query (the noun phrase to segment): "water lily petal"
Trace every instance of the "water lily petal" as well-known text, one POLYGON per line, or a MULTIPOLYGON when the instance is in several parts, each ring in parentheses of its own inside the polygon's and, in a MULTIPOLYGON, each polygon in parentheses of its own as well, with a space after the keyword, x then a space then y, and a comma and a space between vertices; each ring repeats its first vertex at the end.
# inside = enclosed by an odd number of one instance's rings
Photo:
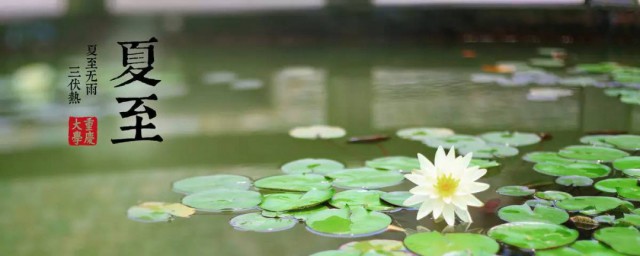
POLYGON ((432 199, 434 194, 436 194, 435 189, 433 186, 417 186, 413 188, 409 191, 413 194, 416 195, 430 196, 432 199))
POLYGON ((474 195, 470 194, 466 195, 462 195, 464 201, 465 200, 467 205, 476 207, 480 207, 484 205, 484 203, 477 199, 474 195))
POLYGON ((434 163, 436 168, 440 171, 444 169, 443 168, 447 161, 444 149, 443 150, 442 146, 439 146, 436 152, 435 159, 434 163))
POLYGON ((425 217, 431 213, 433 209, 433 206, 430 201, 424 201, 424 202, 420 207, 417 214, 417 220, 419 220, 425 217))
POLYGON ((412 174, 408 174, 404 175, 404 177, 417 185, 421 185, 425 183, 425 176, 423 175, 418 174, 414 173, 410 173, 412 174))
POLYGON ((436 169, 433 163, 429 160, 423 155, 419 153, 417 154, 420 165, 420 169, 416 171, 418 171, 423 173, 426 175, 436 175, 436 169))
POLYGON ((472 223, 472 220, 468 210, 456 207, 454 210, 456 214, 462 221, 462 222, 471 223, 472 223))
POLYGON ((455 223, 455 215, 454 208, 456 208, 452 205, 445 205, 444 209, 443 210, 443 216, 446 222, 449 226, 453 226, 455 223))
POLYGON ((444 207, 444 203, 440 200, 432 200, 433 211, 433 215, 434 219, 437 219, 442 213, 444 207))
POLYGON ((467 169, 463 177, 464 182, 471 182, 475 181, 479 179, 487 173, 487 170, 485 169, 480 169, 476 166, 467 169))
POLYGON ((414 205, 425 202, 426 201, 430 199, 430 197, 429 196, 419 195, 412 195, 403 202, 404 205, 414 205))

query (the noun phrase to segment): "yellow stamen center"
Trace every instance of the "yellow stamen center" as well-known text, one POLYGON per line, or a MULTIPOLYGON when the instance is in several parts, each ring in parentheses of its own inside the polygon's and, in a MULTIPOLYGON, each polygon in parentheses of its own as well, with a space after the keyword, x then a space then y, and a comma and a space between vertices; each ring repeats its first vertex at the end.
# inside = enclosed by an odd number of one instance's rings
POLYGON ((455 192, 459 184, 460 180, 455 178, 450 174, 443 174, 438 176, 437 181, 434 185, 435 188, 438 193, 441 197, 448 197, 452 196, 455 192))

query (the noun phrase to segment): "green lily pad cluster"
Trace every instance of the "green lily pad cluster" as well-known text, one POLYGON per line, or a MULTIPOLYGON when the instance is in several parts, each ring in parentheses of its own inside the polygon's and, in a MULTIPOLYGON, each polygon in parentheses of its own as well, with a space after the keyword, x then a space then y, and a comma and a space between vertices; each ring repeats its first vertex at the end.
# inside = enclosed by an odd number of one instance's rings
POLYGON ((407 250, 407 249, 401 241, 382 239, 372 239, 374 240, 356 241, 347 243, 340 246, 338 250, 332 250, 324 251, 312 254, 311 256, 359 256, 363 255, 372 256, 409 256, 414 255, 407 250))
POLYGON ((421 141, 426 145, 433 148, 441 147, 446 148, 456 147, 460 153, 464 154, 474 152, 474 157, 487 159, 508 157, 516 155, 520 152, 516 147, 532 145, 541 142, 541 137, 533 133, 514 132, 506 131, 485 133, 478 136, 459 134, 455 134, 452 130, 440 128, 425 127, 419 128, 402 129, 397 132, 398 137, 412 140, 421 141))

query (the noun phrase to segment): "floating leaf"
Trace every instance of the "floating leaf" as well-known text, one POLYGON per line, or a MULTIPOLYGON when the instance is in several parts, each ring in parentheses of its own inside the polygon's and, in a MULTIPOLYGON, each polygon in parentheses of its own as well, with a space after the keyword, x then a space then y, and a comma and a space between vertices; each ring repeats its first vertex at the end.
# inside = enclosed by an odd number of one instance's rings
POLYGON ((482 145, 487 144, 483 140, 475 136, 467 135, 450 135, 452 136, 440 137, 429 137, 424 139, 423 142, 428 146, 434 148, 438 148, 440 145, 444 148, 451 148, 453 145, 455 148, 459 148, 467 146, 482 145))
POLYGON ((416 208, 420 205, 418 204, 410 206, 404 204, 404 202, 413 195, 410 192, 406 191, 395 191, 391 192, 383 193, 380 197, 382 200, 390 204, 403 207, 416 208))
POLYGON ((182 203, 186 205, 194 208, 200 211, 212 212, 231 211, 242 211, 251 209, 255 207, 260 203, 262 198, 260 193, 254 191, 223 189, 219 189, 215 190, 211 190, 190 194, 182 199, 182 203))
POLYGON ((628 176, 634 178, 640 178, 640 169, 626 169, 628 170, 624 170, 623 173, 628 176))
POLYGON ((595 216, 593 219, 599 223, 603 223, 612 224, 614 222, 615 218, 615 216, 613 215, 602 215, 598 216, 595 216))
POLYGON ((547 206, 541 205, 536 206, 533 210, 530 206, 526 205, 512 205, 501 208, 498 212, 498 217, 503 220, 509 222, 543 222, 555 224, 561 224, 565 222, 569 219, 569 215, 563 210, 547 206))
POLYGON ((608 227, 597 230, 594 234, 594 238, 608 245, 618 252, 627 254, 632 255, 640 255, 640 250, 638 250, 638 246, 640 243, 640 231, 632 227, 608 227))
POLYGON ((608 147, 612 147, 614 146, 610 144, 605 142, 605 139, 614 136, 612 135, 588 135, 580 138, 580 142, 586 144, 593 145, 591 146, 608 147))
POLYGON ((635 201, 640 201, 640 186, 635 186, 637 187, 632 187, 618 188, 618 196, 628 200, 635 201))
POLYGON ((539 205, 548 206, 553 206, 553 202, 551 201, 540 199, 531 199, 526 201, 525 200, 525 204, 531 207, 535 207, 539 205))
POLYGON ((353 207, 341 209, 331 209, 318 212, 308 217, 306 222, 308 230, 318 234, 337 237, 358 237, 374 235, 385 231, 392 220, 388 215, 374 211, 368 211, 362 207, 353 207))
POLYGON ((504 186, 502 187, 497 189, 496 192, 501 195, 510 196, 527 196, 531 195, 535 193, 535 189, 531 189, 525 186, 504 186))
POLYGON ((582 241, 577 241, 568 247, 564 247, 555 249, 538 251, 536 252, 536 256, 572 256, 574 255, 579 256, 583 255, 600 256, 625 256, 617 252, 604 245, 597 241, 593 240, 580 240, 582 241))
POLYGON ((340 246, 340 250, 349 251, 356 251, 368 256, 378 256, 376 255, 385 256, 407 256, 411 255, 404 246, 404 244, 400 241, 384 239, 373 239, 375 240, 356 241, 347 243, 340 246))
POLYGON ((627 202, 614 197, 596 196, 577 196, 560 201, 556 203, 556 207, 570 211, 580 211, 585 214, 590 215, 594 215, 611 210, 623 205, 627 205, 631 204, 627 202))
POLYGON ((559 191, 554 191, 550 190, 548 191, 541 192, 537 192, 533 195, 537 198, 552 201, 557 201, 562 200, 573 197, 571 194, 565 192, 559 191))
POLYGON ((630 157, 625 157, 617 159, 613 162, 613 166, 615 169, 623 171, 623 170, 636 169, 640 169, 640 157, 638 156, 628 156, 630 157))
POLYGON ((638 135, 614 135, 616 136, 612 136, 605 139, 605 142, 615 146, 616 147, 624 150, 635 151, 640 150, 640 136, 638 135))
POLYGON ((186 206, 180 203, 171 203, 169 204, 164 204, 163 208, 166 212, 174 216, 182 217, 184 218, 189 217, 195 213, 195 209, 186 206))
POLYGON ((289 135, 294 138, 305 139, 331 139, 338 138, 342 137, 346 135, 346 131, 340 127, 321 125, 312 125, 314 126, 297 127, 289 131, 289 135))
POLYGON ((569 159, 559 156, 558 153, 554 152, 539 151, 537 152, 532 152, 525 155, 523 157, 524 160, 529 162, 540 163, 544 162, 555 163, 564 164, 573 163, 577 161, 573 159, 569 159))
POLYGON ((594 181, 590 178, 584 176, 572 175, 570 176, 563 176, 559 177, 556 179, 556 183, 565 186, 571 186, 575 187, 586 186, 590 186, 592 185, 594 181))
POLYGON ((451 252, 455 252, 464 251, 472 253, 474 255, 487 253, 492 255, 498 252, 499 248, 499 244, 492 239, 484 235, 468 233, 452 233, 442 234, 438 232, 423 232, 410 235, 405 238, 404 243, 408 249, 420 255, 441 256, 451 252))
POLYGON ((420 167, 418 159, 414 157, 413 158, 404 156, 390 156, 386 157, 378 158, 372 160, 366 161, 365 165, 372 168, 385 170, 400 171, 409 172, 416 169, 419 169, 420 167))
POLYGON ((394 171, 385 171, 368 168, 355 168, 353 169, 346 169, 328 174, 327 176, 333 179, 333 185, 340 188, 349 189, 375 189, 392 186, 399 184, 404 180, 404 176, 400 172, 394 171))
POLYGON ((503 132, 491 132, 480 135, 481 138, 487 142, 492 143, 515 147, 530 145, 538 143, 542 140, 538 135, 532 133, 510 132, 507 131, 503 132))
POLYGON ((284 230, 292 228, 298 222, 292 218, 268 218, 263 216, 259 213, 248 213, 241 215, 237 216, 231 219, 229 223, 236 229, 242 231, 267 232, 275 232, 284 230))
POLYGON ((611 148, 592 146, 584 146, 581 145, 577 146, 572 146, 566 147, 559 151, 559 155, 563 157, 568 158, 580 160, 595 161, 610 162, 619 158, 625 157, 629 155, 628 153, 623 151, 611 148))
POLYGON ((136 206, 130 207, 127 212, 127 215, 129 219, 141 222, 146 222, 150 223, 155 222, 165 222, 171 220, 171 214, 165 211, 163 207, 166 203, 154 202, 149 202, 136 206))
POLYGON ((517 222, 513 223, 508 223, 496 226, 487 231, 489 236, 497 240, 520 248, 540 250, 557 247, 569 244, 575 241, 578 237, 578 232, 576 231, 560 225, 540 222, 517 222))
POLYGON ((460 147, 459 150, 460 154, 473 153, 473 157, 482 158, 500 158, 514 156, 519 153, 518 149, 513 147, 508 146, 498 145, 485 144, 483 145, 472 145, 460 147))
POLYGON ((400 130, 396 133, 398 137, 411 140, 421 141, 427 138, 438 137, 444 137, 449 136, 455 133, 450 129, 444 128, 422 127, 416 128, 409 128, 400 130))
POLYGON ((320 205, 310 208, 308 208, 283 212, 275 212, 263 210, 261 214, 266 217, 274 218, 277 217, 281 218, 288 217, 292 217, 299 220, 304 221, 311 215, 323 210, 330 209, 326 206, 324 205, 320 205))
POLYGON ((615 223, 616 226, 629 226, 640 227, 640 215, 634 214, 624 214, 622 218, 616 220, 615 223))
POLYGON ((304 192, 316 189, 319 190, 324 190, 330 188, 331 184, 324 176, 316 174, 291 174, 287 175, 280 175, 263 178, 256 181, 254 185, 258 188, 263 189, 268 189, 285 191, 289 191, 304 192))
POLYGON ((582 176, 590 178, 595 178, 607 176, 610 172, 610 168, 605 165, 594 163, 566 163, 564 164, 548 162, 542 162, 534 165, 533 169, 538 172, 548 175, 555 176, 582 176))
POLYGON ((595 183, 594 188, 601 191, 611 193, 615 193, 621 188, 629 188, 638 187, 638 181, 637 179, 629 178, 610 178, 612 179, 607 179, 599 181, 600 182, 595 183))
POLYGON ((472 159, 470 162, 469 166, 478 166, 478 168, 483 169, 488 169, 488 168, 500 166, 501 165, 497 162, 492 160, 480 159, 472 159))
POLYGON ((333 189, 328 190, 311 190, 305 193, 285 193, 269 194, 264 196, 262 202, 259 206, 264 210, 280 212, 281 211, 288 211, 312 207, 327 201, 335 194, 333 189))
MULTIPOLYGON (((320 252, 309 255, 311 256, 362 256, 362 253, 357 251, 334 250, 333 250, 329 250, 320 252)), ((374 255, 372 256, 376 256, 378 255, 374 255)))
POLYGON ((385 192, 374 190, 347 190, 335 194, 328 203, 337 208, 342 208, 358 206, 364 207, 366 209, 376 211, 387 211, 395 209, 395 207, 391 205, 385 203, 381 201, 381 195, 385 194, 385 192))
POLYGON ((327 159, 323 159, 305 158, 286 163, 280 168, 284 173, 291 174, 312 173, 323 174, 327 174, 331 172, 344 169, 344 164, 333 160, 327 159))
POLYGON ((217 174, 219 175, 200 176, 192 177, 180 180, 173 183, 173 191, 184 194, 189 194, 214 189, 231 189, 246 190, 250 188, 252 184, 250 179, 244 176, 224 174, 217 174))

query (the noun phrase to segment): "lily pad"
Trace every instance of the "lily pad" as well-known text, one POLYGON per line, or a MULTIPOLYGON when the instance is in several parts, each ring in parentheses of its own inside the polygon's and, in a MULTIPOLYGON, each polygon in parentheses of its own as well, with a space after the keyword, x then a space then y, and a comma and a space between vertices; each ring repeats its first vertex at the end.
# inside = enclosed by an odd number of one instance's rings
POLYGON ((501 195, 510 196, 527 196, 531 195, 535 193, 535 189, 531 189, 525 186, 504 186, 497 189, 496 192, 501 195))
POLYGON ((592 256, 624 256, 624 254, 619 253, 613 250, 597 241, 593 240, 580 240, 567 247, 564 247, 555 249, 538 251, 536 253, 537 256, 572 256, 574 255, 579 256, 583 255, 592 256))
POLYGON ((594 215, 614 209, 622 205, 631 205, 627 202, 614 197, 596 196, 578 196, 559 201, 556 203, 556 207, 570 211, 580 211, 585 214, 590 215, 594 215))
POLYGON ((615 146, 616 147, 624 150, 635 151, 640 150, 640 136, 638 135, 614 135, 616 136, 609 137, 605 139, 605 142, 615 146))
POLYGON ((316 189, 319 190, 324 190, 330 188, 331 184, 324 176, 316 174, 290 174, 288 175, 282 175, 272 176, 264 178, 257 180, 254 184, 257 188, 264 189, 278 190, 285 191, 289 191, 304 192, 316 189))
POLYGON ((631 188, 638 187, 638 179, 628 178, 610 178, 612 179, 607 179, 599 181, 600 182, 595 183, 594 188, 601 191, 610 193, 614 193, 618 192, 618 189, 625 188, 631 188))
POLYGON ((640 169, 640 157, 638 156, 631 156, 627 157, 621 158, 615 160, 613 163, 613 167, 618 170, 625 171, 623 170, 636 169, 640 169))
POLYGON ((182 199, 182 203, 188 206, 195 208, 196 210, 210 212, 233 211, 242 211, 252 209, 258 205, 261 201, 262 197, 260 193, 254 191, 225 189, 219 189, 215 190, 209 190, 188 195, 182 199))
POLYGON ((491 143, 500 144, 508 146, 515 147, 530 145, 538 143, 542 140, 538 135, 532 133, 512 132, 507 131, 503 132, 491 132, 480 135, 481 138, 487 142, 491 143))
POLYGON ((311 255, 309 256, 362 256, 362 253, 357 251, 334 250, 333 250, 328 250, 326 251, 318 252, 311 255))
POLYGON ((610 168, 605 165, 594 163, 566 163, 564 164, 548 162, 542 162, 534 165, 533 169, 538 172, 548 175, 555 176, 582 176, 590 178, 597 178, 607 176, 610 172, 610 168))
POLYGON ((460 154, 473 153, 473 157, 480 158, 500 158, 514 156, 519 153, 518 149, 513 147, 500 145, 485 144, 483 145, 473 145, 460 147, 459 150, 460 154))
POLYGON ((612 135, 589 135, 581 137, 579 141, 582 143, 587 144, 594 146, 605 147, 613 147, 613 145, 606 143, 605 139, 614 136, 612 135))
POLYGON ((628 170, 624 170, 623 173, 628 176, 634 178, 640 178, 640 169, 626 169, 628 170))
POLYGON ((530 162, 539 163, 545 162, 554 163, 564 164, 573 163, 577 161, 573 159, 569 159, 559 156, 557 152, 538 151, 536 152, 532 152, 527 154, 523 156, 523 160, 530 162))
POLYGON ((362 207, 353 207, 341 209, 331 209, 318 212, 308 217, 306 222, 308 230, 321 235, 336 237, 360 237, 374 235, 385 231, 392 221, 391 217, 383 213, 367 210, 362 207))
POLYGON ((525 200, 525 204, 531 207, 535 207, 539 205, 548 206, 553 206, 553 202, 551 201, 540 199, 531 199, 526 201, 525 200))
POLYGON ((171 219, 172 215, 165 211, 162 206, 165 203, 159 203, 151 202, 149 203, 143 204, 131 207, 127 211, 127 215, 129 219, 140 222, 145 222, 149 223, 158 222, 166 222, 171 219))
POLYGON ((572 146, 566 147, 559 151, 559 155, 566 158, 581 160, 593 161, 610 162, 623 157, 630 156, 627 152, 611 148, 592 146, 584 146, 580 145, 578 146, 572 146))
POLYGON ((565 186, 581 187, 582 186, 590 186, 592 185, 594 181, 590 178, 584 176, 572 175, 570 176, 563 176, 559 177, 556 179, 556 183, 565 186))
POLYGON ((289 131, 289 135, 294 138, 305 139, 331 139, 338 138, 342 137, 346 135, 346 131, 340 127, 321 125, 312 125, 314 126, 297 127, 289 131))
POLYGON ((608 245, 615 250, 621 253, 632 255, 640 255, 640 250, 638 250, 638 246, 640 243, 640 231, 632 227, 608 227, 597 230, 594 234, 594 238, 608 245))
POLYGON ((500 166, 501 165, 497 162, 492 160, 478 159, 472 159, 470 162, 469 166, 478 166, 478 168, 483 169, 488 169, 488 168, 500 166))
POLYGON ((525 249, 533 249, 537 250, 546 249, 563 246, 574 242, 578 237, 578 232, 561 225, 538 222, 516 222, 512 223, 508 223, 496 226, 492 228, 488 231, 488 235, 493 238, 504 243, 525 249))
POLYGON ((615 220, 615 216, 613 215, 599 215, 601 216, 596 216, 592 219, 599 223, 603 223, 612 224, 615 220))
POLYGON ((617 192, 619 197, 632 201, 640 201, 640 186, 635 186, 637 187, 632 187, 618 188, 617 192))
POLYGON ((305 193, 284 193, 270 194, 263 196, 262 202, 259 206, 264 210, 280 212, 281 211, 287 211, 307 208, 315 206, 327 201, 335 194, 333 188, 328 190, 311 190, 305 193))
POLYGON ((538 192, 537 192, 533 195, 537 198, 545 200, 553 201, 557 201, 562 200, 573 197, 571 194, 565 192, 549 190, 550 191, 538 192))
POLYGON ((335 187, 347 189, 375 189, 392 186, 399 184, 404 180, 404 176, 400 172, 394 171, 388 171, 378 170, 371 168, 355 168, 353 169, 347 169, 331 173, 327 175, 329 178, 333 179, 333 184, 335 187))
POLYGON ((419 169, 420 167, 418 159, 414 157, 398 156, 390 156, 388 157, 377 158, 372 160, 366 161, 365 165, 372 168, 385 170, 400 171, 409 172, 416 169, 419 169))
POLYGON ((200 176, 187 178, 174 182, 172 187, 175 192, 185 194, 189 194, 214 189, 231 189, 246 190, 250 188, 252 184, 251 180, 246 177, 237 175, 221 174, 216 175, 200 176))
POLYGON ((327 174, 331 172, 344 169, 344 164, 333 160, 327 159, 323 159, 305 158, 286 163, 280 169, 285 173, 290 174, 313 173, 323 174, 327 174))
POLYGON ((419 204, 408 206, 410 205, 405 205, 404 202, 413 195, 410 192, 406 191, 395 191, 391 192, 383 193, 380 197, 382 200, 390 204, 402 207, 415 208, 419 207, 419 204))
POLYGON ((640 215, 634 214, 624 214, 622 218, 616 220, 615 223, 616 226, 627 226, 640 227, 640 215))
POLYGON ((444 148, 451 148, 453 145, 455 148, 459 148, 467 146, 482 145, 486 144, 486 142, 479 138, 475 136, 467 135, 450 135, 452 136, 440 137, 430 137, 423 139, 423 143, 432 148, 437 148, 441 146, 444 148))
POLYGON ((438 137, 444 137, 454 135, 454 132, 450 129, 445 128, 423 127, 418 127, 416 128, 409 128, 400 130, 396 133, 398 137, 411 140, 421 141, 427 138, 438 137))
POLYGON ((388 211, 397 208, 381 201, 381 197, 385 192, 374 190, 347 190, 335 194, 328 203, 337 208, 342 208, 358 206, 364 207, 366 209, 374 211, 388 211))
POLYGON ((242 231, 267 232, 273 232, 285 230, 289 229, 295 226, 297 222, 294 218, 268 218, 263 216, 259 213, 248 213, 241 215, 237 216, 231 219, 229 223, 236 229, 242 231))
POLYGON ((329 209, 330 208, 324 205, 320 205, 310 208, 308 208, 283 212, 275 212, 263 210, 261 213, 262 216, 273 218, 278 217, 280 218, 291 217, 305 222, 309 215, 315 214, 315 213, 320 211, 329 209))
POLYGON ((433 231, 435 232, 425 232, 413 234, 406 237, 404 241, 405 246, 411 251, 421 255, 441 256, 451 252, 465 251, 470 252, 474 255, 486 253, 493 255, 493 254, 497 253, 500 247, 498 243, 489 237, 480 234, 464 233, 451 233, 443 234, 433 231))
POLYGON ((543 222, 555 224, 561 224, 565 222, 569 219, 569 214, 565 211, 557 208, 540 205, 537 206, 533 209, 527 205, 511 205, 501 208, 498 212, 499 218, 505 221, 510 222, 543 222))
POLYGON ((344 244, 340 246, 340 250, 351 251, 356 251, 368 256, 370 255, 373 256, 407 256, 411 255, 404 246, 404 244, 400 241, 384 239, 372 239, 374 240, 355 241, 344 244))

